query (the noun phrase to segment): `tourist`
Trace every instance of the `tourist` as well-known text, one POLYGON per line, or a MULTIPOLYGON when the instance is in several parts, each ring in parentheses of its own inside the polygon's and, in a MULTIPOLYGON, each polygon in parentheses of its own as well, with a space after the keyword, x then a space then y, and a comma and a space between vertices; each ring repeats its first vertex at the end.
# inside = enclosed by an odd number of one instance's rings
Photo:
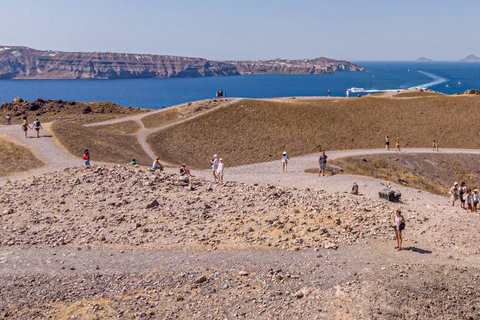
POLYGON ((210 162, 213 175, 214 179, 214 182, 217 182, 218 180, 217 170, 218 168, 218 159, 217 154, 214 154, 210 162))
POLYGON ((28 131, 29 127, 31 130, 31 127, 29 125, 27 120, 25 119, 24 118, 21 128, 22 126, 22 129, 24 133, 25 138, 28 138, 28 131))
POLYGON ((223 160, 224 159, 220 158, 217 170, 217 175, 219 182, 223 182, 224 172, 224 165, 223 160))
POLYGON ((130 163, 131 166, 137 166, 136 159, 132 159, 130 163))
POLYGON ((396 208, 395 211, 393 219, 393 226, 397 242, 397 246, 394 248, 400 251, 402 247, 402 232, 405 228, 405 219, 401 212, 401 208, 396 208))
POLYGON ((6 120, 6 125, 11 125, 11 118, 10 114, 7 114, 5 118, 6 120))
POLYGON ((91 160, 90 154, 88 149, 86 149, 83 155, 82 159, 84 160, 84 164, 86 168, 89 168, 90 166, 90 158, 91 160))
POLYGON ((459 196, 460 204, 461 208, 466 209, 465 204, 466 198, 466 194, 467 188, 464 181, 460 183, 459 192, 459 196))
POLYGON ((331 97, 331 91, 332 90, 328 89, 328 97, 331 97))
POLYGON ((187 169, 186 164, 182 164, 182 165, 180 169, 180 176, 184 176, 193 177, 193 176, 190 171, 191 170, 187 169))
POLYGON ((385 138, 385 147, 387 151, 390 151, 390 137, 387 135, 385 138))
POLYGON ((325 151, 322 151, 322 155, 319 158, 319 178, 322 174, 322 176, 325 176, 325 173, 327 165, 327 160, 328 156, 325 153, 325 151))
POLYGON ((154 171, 159 170, 161 173, 164 169, 160 162, 160 158, 158 156, 154 161, 152 165, 152 170, 154 171))
POLYGON ((437 151, 437 144, 435 140, 434 140, 432 144, 432 149, 433 151, 437 151))
POLYGON ((43 128, 39 120, 37 118, 33 123, 33 128, 35 129, 37 137, 38 138, 40 137, 39 133, 41 128, 42 130, 43 128))
POLYGON ((397 151, 401 151, 400 146, 400 138, 397 136, 395 140, 395 150, 397 151))
POLYGON ((471 210, 472 212, 476 212, 477 210, 479 199, 479 190, 476 188, 475 188, 472 193, 472 206, 471 210))
POLYGON ((449 193, 450 191, 450 200, 452 204, 453 207, 455 203, 455 202, 458 198, 458 187, 457 189, 458 184, 456 181, 452 187, 451 186, 449 193))
POLYGON ((469 188, 467 188, 465 197, 466 199, 467 210, 472 210, 472 190, 469 188))
POLYGON ((435 147, 435 149, 438 153, 439 149, 440 143, 441 142, 437 141, 435 147))
POLYGON ((284 151, 282 155, 282 167, 283 173, 289 172, 288 171, 288 163, 289 159, 286 151, 284 151))

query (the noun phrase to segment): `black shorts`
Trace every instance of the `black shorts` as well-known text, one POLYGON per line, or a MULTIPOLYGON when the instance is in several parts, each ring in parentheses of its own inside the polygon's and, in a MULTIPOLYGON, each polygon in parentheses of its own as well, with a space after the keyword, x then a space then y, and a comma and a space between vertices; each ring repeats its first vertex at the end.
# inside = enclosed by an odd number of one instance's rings
POLYGON ((390 145, 390 142, 386 142, 386 145, 390 145))

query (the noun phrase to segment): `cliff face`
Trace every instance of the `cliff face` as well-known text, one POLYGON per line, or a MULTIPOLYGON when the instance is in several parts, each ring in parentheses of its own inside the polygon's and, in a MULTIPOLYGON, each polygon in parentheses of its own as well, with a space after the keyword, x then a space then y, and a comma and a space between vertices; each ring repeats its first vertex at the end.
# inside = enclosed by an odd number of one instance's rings
POLYGON ((0 79, 103 79, 126 78, 157 78, 180 77, 194 77, 251 74, 309 74, 332 73, 338 70, 363 70, 363 68, 349 62, 323 58, 304 60, 287 60, 247 61, 234 61, 220 62, 197 58, 160 55, 109 53, 86 53, 51 51, 42 51, 24 47, 0 47, 0 79))
POLYGON ((318 74, 333 73, 339 71, 363 71, 365 68, 344 60, 336 60, 322 57, 318 58, 299 60, 294 60, 276 59, 260 61, 226 61, 235 66, 240 74, 318 74))

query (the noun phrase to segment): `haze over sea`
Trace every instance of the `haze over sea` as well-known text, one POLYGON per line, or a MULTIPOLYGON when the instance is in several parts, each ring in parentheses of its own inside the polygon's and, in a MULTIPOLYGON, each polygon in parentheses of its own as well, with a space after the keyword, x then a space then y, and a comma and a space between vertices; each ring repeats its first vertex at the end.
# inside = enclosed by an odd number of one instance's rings
POLYGON ((425 63, 413 62, 361 62, 355 62, 368 68, 367 72, 340 72, 324 75, 262 75, 186 78, 150 79, 94 80, 0 80, 0 103, 12 101, 16 96, 28 100, 34 100, 38 98, 83 101, 111 101, 124 106, 135 106, 155 109, 191 101, 212 98, 217 90, 223 89, 229 97, 242 97, 259 98, 326 95, 329 88, 334 96, 345 96, 347 89, 354 87, 379 90, 408 88, 430 82, 432 79, 417 71, 423 71, 447 79, 447 81, 430 89, 449 94, 460 93, 468 89, 480 89, 480 63, 434 62, 425 63))

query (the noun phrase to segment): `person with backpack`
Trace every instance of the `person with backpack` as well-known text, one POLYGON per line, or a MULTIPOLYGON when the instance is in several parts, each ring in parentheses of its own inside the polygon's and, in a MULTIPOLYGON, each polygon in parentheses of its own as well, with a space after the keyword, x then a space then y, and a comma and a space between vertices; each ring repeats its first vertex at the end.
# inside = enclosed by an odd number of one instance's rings
POLYGON ((396 208, 394 213, 392 226, 394 230, 397 243, 397 246, 394 248, 398 250, 398 251, 402 250, 402 232, 405 228, 405 220, 404 216, 403 216, 400 208, 396 208))
POLYGON ((84 160, 84 164, 86 168, 89 168, 90 166, 90 154, 88 149, 86 149, 83 155, 82 159, 84 160))
POLYGON ((37 118, 33 123, 33 128, 35 129, 37 136, 38 139, 40 137, 39 133, 41 128, 42 130, 43 128, 39 120, 37 118))

